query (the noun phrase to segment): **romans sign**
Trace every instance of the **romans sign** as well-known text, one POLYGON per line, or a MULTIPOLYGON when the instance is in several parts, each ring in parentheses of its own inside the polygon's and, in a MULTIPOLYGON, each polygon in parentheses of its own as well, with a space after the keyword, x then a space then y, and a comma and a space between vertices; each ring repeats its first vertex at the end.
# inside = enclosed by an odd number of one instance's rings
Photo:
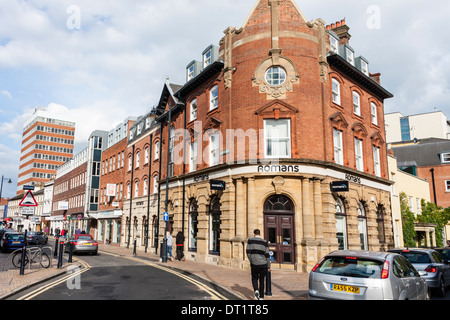
POLYGON ((21 201, 20 200, 19 206, 29 206, 34 207, 38 206, 38 205, 31 191, 32 190, 28 190, 27 192, 21 201))

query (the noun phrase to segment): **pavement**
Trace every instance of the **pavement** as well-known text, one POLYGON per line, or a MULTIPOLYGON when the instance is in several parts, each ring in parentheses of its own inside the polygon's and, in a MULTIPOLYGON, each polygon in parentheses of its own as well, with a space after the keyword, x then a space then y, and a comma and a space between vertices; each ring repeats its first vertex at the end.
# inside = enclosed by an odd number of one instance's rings
MULTIPOLYGON (((105 253, 114 254, 125 258, 130 257, 137 259, 149 260, 166 268, 172 268, 198 277, 235 295, 236 299, 250 300, 254 300, 250 270, 235 269, 191 260, 160 262, 159 256, 152 253, 147 253, 138 250, 134 256, 132 248, 121 247, 103 244, 99 244, 99 254, 105 253)), ((32 269, 25 269, 24 275, 20 275, 18 270, 0 271, 0 300, 8 297, 16 293, 47 280, 66 273, 68 265, 80 265, 76 258, 72 264, 64 263, 63 268, 57 268, 57 259, 53 260, 52 266, 47 269, 40 268, 32 269)), ((271 273, 272 285, 272 296, 266 296, 264 300, 308 300, 308 282, 309 274, 288 270, 272 269, 271 273)))

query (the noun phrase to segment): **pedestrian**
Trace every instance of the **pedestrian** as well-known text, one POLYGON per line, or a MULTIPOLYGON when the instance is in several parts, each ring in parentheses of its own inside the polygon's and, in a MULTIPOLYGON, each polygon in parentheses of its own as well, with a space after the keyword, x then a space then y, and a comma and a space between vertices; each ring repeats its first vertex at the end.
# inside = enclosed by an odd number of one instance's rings
POLYGON ((184 253, 184 242, 185 238, 180 228, 176 236, 176 259, 179 261, 183 261, 185 260, 184 253))
POLYGON ((65 233, 65 229, 62 229, 60 235, 62 237, 64 237, 65 233))
POLYGON ((254 291, 255 298, 258 300, 263 300, 264 296, 264 289, 265 291, 264 282, 268 271, 270 271, 270 258, 269 253, 268 242, 262 238, 261 238, 259 229, 254 229, 254 237, 249 239, 246 250, 247 256, 251 264, 251 274, 252 284, 254 291))
POLYGON ((172 250, 173 242, 173 238, 170 233, 171 232, 167 231, 166 236, 167 253, 171 260, 172 261, 173 261, 172 250))

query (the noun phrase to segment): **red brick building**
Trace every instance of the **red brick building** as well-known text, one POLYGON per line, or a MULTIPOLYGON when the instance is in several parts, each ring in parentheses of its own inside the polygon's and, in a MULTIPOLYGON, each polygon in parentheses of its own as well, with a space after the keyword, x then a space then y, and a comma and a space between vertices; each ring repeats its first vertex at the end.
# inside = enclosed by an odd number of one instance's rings
MULTIPOLYGON (((245 255, 245 243, 255 228, 261 229, 274 254, 273 267, 307 271, 326 253, 335 249, 359 249, 384 250, 393 246, 392 221, 390 211, 390 193, 385 142, 383 101, 393 96, 380 85, 380 75, 370 73, 368 60, 358 54, 349 44, 349 29, 344 20, 327 27, 322 19, 308 21, 292 0, 260 0, 255 6, 241 28, 228 28, 218 46, 211 45, 202 53, 202 61, 193 61, 186 68, 186 84, 168 93, 164 90, 157 110, 162 139, 159 217, 167 208, 170 218, 170 229, 182 229, 186 237, 187 258, 241 268, 249 267, 245 255), (332 181, 346 181, 349 185, 349 191, 336 192, 329 188, 332 181), (169 188, 166 205, 166 181, 167 175, 169 188)), ((164 226, 160 224, 160 236, 164 226)))

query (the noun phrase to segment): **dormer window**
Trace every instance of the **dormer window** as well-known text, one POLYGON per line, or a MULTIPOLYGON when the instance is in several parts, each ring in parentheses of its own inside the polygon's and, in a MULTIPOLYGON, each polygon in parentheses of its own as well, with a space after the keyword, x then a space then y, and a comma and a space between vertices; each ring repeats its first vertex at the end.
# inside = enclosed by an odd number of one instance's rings
POLYGON ((369 76, 368 63, 363 60, 361 60, 361 72, 365 74, 367 76, 369 76))
POLYGON ((441 163, 450 163, 450 152, 444 152, 446 153, 441 153, 440 158, 441 156, 441 163))
POLYGON ((354 61, 354 54, 352 50, 350 48, 346 47, 346 56, 347 62, 348 62, 353 65, 355 64, 354 61))
POLYGON ((339 43, 338 39, 331 35, 330 34, 329 40, 330 38, 330 51, 337 54, 338 53, 339 43))
POLYGON ((190 79, 194 78, 194 72, 195 70, 194 65, 191 65, 187 70, 187 81, 192 80, 190 79))
POLYGON ((133 130, 130 130, 129 133, 129 139, 132 140, 134 135, 133 134, 133 130))
POLYGON ((203 59, 203 68, 205 68, 211 64, 212 56, 212 49, 209 49, 205 54, 204 52, 203 59))
POLYGON ((150 119, 148 116, 146 119, 146 123, 145 126, 147 130, 150 126, 150 119))

